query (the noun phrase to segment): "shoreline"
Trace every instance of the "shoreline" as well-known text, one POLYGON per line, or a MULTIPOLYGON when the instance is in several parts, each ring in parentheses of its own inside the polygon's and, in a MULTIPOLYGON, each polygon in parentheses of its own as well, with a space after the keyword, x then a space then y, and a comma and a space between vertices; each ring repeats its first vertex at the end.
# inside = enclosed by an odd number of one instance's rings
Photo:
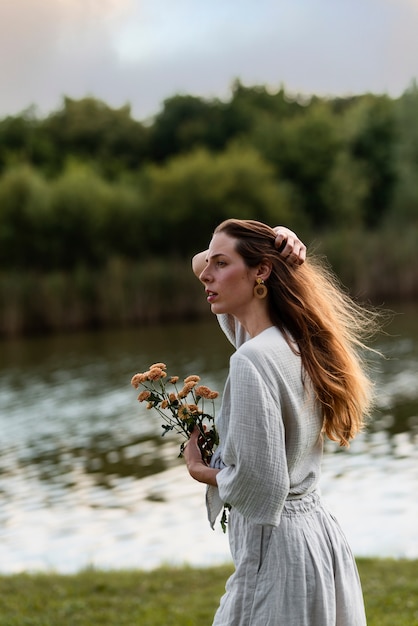
MULTIPOLYGON (((115 478, 111 490, 97 487, 84 476, 79 475, 77 492, 57 491, 56 500, 46 509, 36 480, 23 476, 13 486, 25 496, 19 504, 5 505, 0 575, 29 571, 52 571, 65 574, 75 573, 84 569, 138 569, 149 571, 165 566, 208 567, 227 564, 231 561, 227 534, 223 533, 218 521, 213 531, 207 522, 203 486, 190 479, 182 465, 176 465, 165 471, 139 480, 115 478)), ((418 504, 410 495, 415 489, 417 469, 415 457, 388 460, 377 451, 371 467, 370 458, 361 453, 361 441, 348 455, 326 454, 323 463, 321 489, 323 502, 338 519, 356 558, 418 559, 418 540, 415 521, 418 516, 418 504), (400 486, 398 475, 405 476, 400 486)))

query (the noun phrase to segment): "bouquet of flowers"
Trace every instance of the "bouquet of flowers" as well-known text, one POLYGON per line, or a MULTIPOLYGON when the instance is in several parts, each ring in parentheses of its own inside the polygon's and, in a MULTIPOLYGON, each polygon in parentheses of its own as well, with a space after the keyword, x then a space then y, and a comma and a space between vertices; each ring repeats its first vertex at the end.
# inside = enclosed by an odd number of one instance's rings
MULTIPOLYGON (((132 377, 131 384, 136 389, 142 388, 138 396, 138 402, 147 402, 147 409, 155 409, 162 418, 163 437, 168 431, 174 431, 181 434, 187 440, 195 427, 199 429, 199 437, 198 442, 205 462, 209 464, 214 451, 219 441, 217 432, 214 424, 215 414, 214 400, 220 395, 208 387, 200 384, 200 377, 196 375, 191 375, 185 378, 180 385, 178 376, 167 377, 167 366, 163 363, 155 363, 145 372, 136 374, 132 377), (206 412, 206 405, 211 402, 211 412, 206 412)), ((225 503, 220 522, 223 532, 226 532, 230 505, 225 503)), ((183 451, 185 442, 181 442, 180 451, 180 457, 183 451)))
MULTIPOLYGON (((179 433, 188 439, 193 429, 197 427, 199 431, 199 446, 202 452, 202 457, 206 463, 210 462, 214 449, 218 443, 218 436, 214 423, 214 401, 220 394, 203 385, 199 385, 200 377, 196 375, 187 376, 179 385, 179 376, 168 377, 166 372, 167 366, 163 363, 154 363, 145 373, 137 373, 132 377, 131 384, 135 389, 142 388, 138 396, 138 402, 147 402, 147 409, 156 409, 163 420, 162 426, 164 435, 170 431, 179 433), (210 402, 211 412, 207 412, 206 406, 210 402)), ((184 450, 185 441, 180 445, 180 456, 184 450)))

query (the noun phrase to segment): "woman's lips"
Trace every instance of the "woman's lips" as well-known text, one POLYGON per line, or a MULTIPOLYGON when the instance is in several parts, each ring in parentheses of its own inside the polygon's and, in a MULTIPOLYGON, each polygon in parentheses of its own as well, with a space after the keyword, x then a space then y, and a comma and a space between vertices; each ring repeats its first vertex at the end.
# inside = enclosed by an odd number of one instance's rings
POLYGON ((217 293, 209 290, 206 290, 207 300, 209 303, 213 302, 217 295, 217 293))

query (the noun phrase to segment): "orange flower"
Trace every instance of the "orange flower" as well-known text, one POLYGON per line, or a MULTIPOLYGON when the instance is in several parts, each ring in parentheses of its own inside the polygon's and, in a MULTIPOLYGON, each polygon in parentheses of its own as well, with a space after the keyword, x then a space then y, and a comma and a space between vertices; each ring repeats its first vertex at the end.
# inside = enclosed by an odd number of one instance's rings
POLYGON ((172 384, 176 384, 178 382, 179 378, 178 376, 172 376, 168 381, 168 383, 172 384))
POLYGON ((183 404, 182 406, 181 404, 178 410, 178 415, 181 420, 187 420, 190 416, 189 408, 187 404, 183 404))
POLYGON ((170 403, 176 403, 177 401, 177 397, 175 393, 170 393, 169 395, 169 399, 170 403))
POLYGON ((167 399, 166 399, 162 401, 161 406, 162 409, 166 409, 168 407, 168 403, 169 404, 167 399))
POLYGON ((131 385, 135 388, 137 389, 141 383, 143 383, 147 378, 147 376, 143 373, 138 373, 134 375, 131 380, 131 385))
POLYGON ((160 368, 156 367, 152 367, 154 368, 151 368, 148 374, 148 379, 151 381, 156 381, 166 376, 166 372, 165 372, 160 368))
POLYGON ((167 368, 166 364, 162 363, 156 363, 152 365, 151 365, 149 369, 151 370, 152 369, 156 368, 164 370, 168 369, 167 368))
POLYGON ((205 399, 212 399, 212 400, 218 397, 219 393, 215 391, 212 391, 209 387, 202 385, 197 387, 196 387, 195 391, 196 395, 197 395, 204 398, 205 399))
POLYGON ((148 399, 151 395, 151 392, 147 390, 143 391, 138 395, 138 401, 141 402, 148 399))
POLYGON ((194 382, 188 382, 190 383, 186 383, 183 388, 178 394, 178 398, 182 399, 186 397, 191 390, 192 390, 196 383, 194 382))
POLYGON ((191 413, 195 414, 200 412, 199 407, 195 404, 189 404, 187 405, 190 412, 191 413))
POLYGON ((200 381, 200 377, 196 375, 190 375, 184 379, 184 382, 185 384, 193 382, 194 383, 196 383, 200 381))

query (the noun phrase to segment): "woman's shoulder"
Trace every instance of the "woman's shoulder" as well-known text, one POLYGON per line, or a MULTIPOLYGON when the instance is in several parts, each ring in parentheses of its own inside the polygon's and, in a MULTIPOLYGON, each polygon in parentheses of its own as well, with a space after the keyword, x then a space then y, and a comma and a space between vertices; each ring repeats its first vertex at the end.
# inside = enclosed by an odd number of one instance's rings
POLYGON ((289 384, 296 385, 297 390, 303 381, 302 371, 303 365, 296 346, 291 346, 283 333, 277 328, 269 328, 244 344, 231 356, 230 365, 230 373, 234 380, 245 380, 253 385, 257 381, 263 381, 267 386, 277 390, 277 385, 288 388, 289 384))
POLYGON ((242 358, 250 360, 254 364, 267 361, 276 364, 283 360, 297 355, 292 350, 287 339, 279 328, 273 326, 268 328, 244 343, 237 349, 234 356, 238 359, 242 358))
POLYGON ((274 348, 284 344, 288 345, 287 339, 282 331, 278 327, 274 326, 270 326, 260 333, 254 337, 248 340, 240 349, 245 350, 245 349, 254 351, 258 351, 267 347, 271 346, 274 348))

